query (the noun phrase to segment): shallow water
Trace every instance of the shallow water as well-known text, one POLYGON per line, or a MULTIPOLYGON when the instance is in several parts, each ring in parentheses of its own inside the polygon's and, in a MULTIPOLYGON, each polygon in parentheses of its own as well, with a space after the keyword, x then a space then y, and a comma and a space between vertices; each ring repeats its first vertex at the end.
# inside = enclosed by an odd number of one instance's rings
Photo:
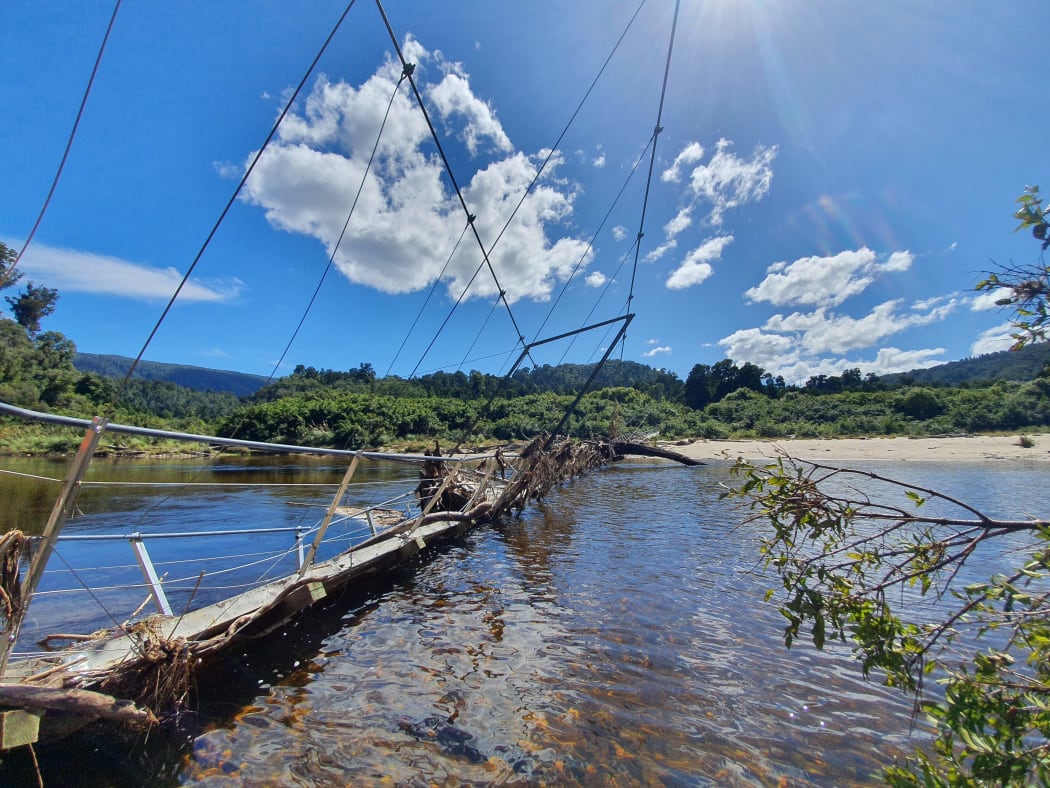
MULTIPOLYGON (((819 652, 805 644, 783 648, 779 614, 762 598, 772 582, 757 569, 756 536, 718 496, 726 468, 626 464, 566 484, 519 517, 486 528, 338 604, 314 625, 300 625, 244 652, 222 691, 202 697, 201 719, 208 727, 161 746, 112 753, 96 739, 74 758, 80 769, 88 762, 102 784, 300 785, 520 783, 650 785, 874 785, 877 770, 922 739, 912 728, 908 700, 862 677, 841 646, 819 652)), ((1019 516, 1045 487, 1048 472, 1023 466, 868 464, 898 475, 921 473, 923 484, 969 497, 991 515, 1019 516)), ((45 777, 67 778, 78 766, 43 750, 45 777)))

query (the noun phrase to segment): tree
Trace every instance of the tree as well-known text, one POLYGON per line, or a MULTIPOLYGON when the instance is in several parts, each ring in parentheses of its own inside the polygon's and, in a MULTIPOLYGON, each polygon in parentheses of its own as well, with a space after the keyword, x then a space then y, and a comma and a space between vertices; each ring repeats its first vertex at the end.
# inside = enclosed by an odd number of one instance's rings
POLYGON ((40 329, 40 321, 45 317, 53 313, 59 296, 57 290, 41 286, 36 286, 31 280, 23 292, 17 297, 9 296, 5 299, 11 307, 16 320, 30 335, 35 335, 40 329))
MULTIPOLYGON (((786 622, 784 641, 788 648, 806 627, 817 649, 830 640, 851 641, 865 673, 878 670, 890 684, 912 693, 934 726, 936 736, 929 751, 919 750, 903 764, 889 766, 882 775, 891 785, 912 786, 1050 784, 1050 521, 1036 518, 1014 521, 994 520, 961 501, 939 492, 872 473, 781 458, 762 468, 740 461, 735 469, 745 482, 727 494, 748 501, 754 518, 767 520, 772 527, 760 544, 766 562, 781 578, 778 607, 786 622), (964 586, 956 580, 966 563, 979 564, 996 543, 1016 561, 1016 569, 964 586), (904 498, 883 500, 866 492, 873 483, 904 498), (944 688, 933 698, 923 690, 930 675, 944 688), (926 516, 920 507, 935 500, 939 512, 926 516), (922 611, 915 600, 932 602, 931 610, 922 611)), ((1005 293, 996 303, 1014 309, 1015 349, 1045 339, 1049 321, 1050 271, 1042 255, 1050 245, 1050 208, 1043 208, 1038 187, 1026 187, 1015 215, 1041 244, 1040 264, 993 273, 975 287, 1005 293)), ((924 417, 943 408, 933 391, 913 389, 896 403, 904 412, 924 417)))
POLYGON ((0 291, 14 285, 21 279, 22 274, 14 269, 13 267, 17 258, 17 252, 4 244, 0 241, 0 291))
POLYGON ((0 319, 0 401, 21 407, 36 408, 63 405, 73 392, 72 387, 78 375, 72 364, 75 348, 74 344, 60 333, 46 332, 31 338, 24 329, 9 319, 0 319))
POLYGON ((1013 216, 1021 221, 1015 230, 1031 229, 1032 235, 1041 242, 1040 262, 1017 266, 1003 266, 996 272, 990 272, 987 277, 976 285, 975 290, 997 293, 1001 296, 996 302, 998 306, 1009 308, 1014 312, 1013 325, 1017 332, 1012 335, 1015 341, 1012 349, 1018 349, 1030 343, 1045 341, 1050 315, 1048 304, 1050 297, 1050 268, 1046 264, 1045 253, 1050 244, 1050 224, 1047 219, 1050 214, 1050 207, 1044 208, 1038 186, 1026 186, 1024 192, 1017 200, 1020 206, 1013 216))
POLYGON ((831 640, 851 642, 865 672, 880 672, 889 684, 912 693, 933 724, 936 735, 930 751, 919 750, 904 763, 888 767, 882 776, 892 785, 998 785, 1047 784, 1050 779, 1050 522, 1043 520, 996 521, 948 495, 876 474, 781 458, 762 468, 741 461, 735 469, 745 482, 730 494, 748 501, 755 519, 766 519, 773 528, 762 538, 761 553, 780 578, 781 590, 768 592, 787 621, 783 638, 788 648, 806 629, 818 650, 831 640), (965 563, 981 563, 990 544, 1003 544, 1018 559, 1017 569, 963 587, 955 581, 965 563), (879 502, 865 493, 874 485, 897 492, 902 499, 879 502), (944 688, 934 697, 924 691, 929 676, 944 688), (925 516, 921 506, 935 500, 939 512, 925 516), (930 601, 927 611, 914 599, 930 601))
POLYGON ((712 401, 712 389, 711 366, 704 364, 695 364, 687 377, 685 384, 684 402, 689 407, 696 410, 701 410, 712 401))
POLYGON ((711 375, 712 401, 719 401, 738 388, 739 371, 734 362, 729 358, 719 361, 711 367, 711 375))

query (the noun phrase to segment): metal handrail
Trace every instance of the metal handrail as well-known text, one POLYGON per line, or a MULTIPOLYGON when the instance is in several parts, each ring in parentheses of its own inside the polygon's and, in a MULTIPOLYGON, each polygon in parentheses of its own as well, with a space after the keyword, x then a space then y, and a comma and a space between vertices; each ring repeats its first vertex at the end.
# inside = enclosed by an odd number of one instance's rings
MULTIPOLYGON (((465 459, 461 457, 440 457, 416 454, 401 454, 314 447, 253 441, 215 436, 209 436, 110 423, 104 428, 110 432, 218 445, 251 448, 282 453, 296 453, 352 457, 358 455, 371 459, 407 462, 431 461, 444 462, 465 459)), ((21 408, 0 402, 0 413, 16 416, 27 420, 83 428, 91 427, 91 420, 39 412, 21 408)), ((494 453, 470 455, 467 459, 480 460, 495 457, 494 453)))
POLYGON ((62 535, 58 537, 58 541, 84 541, 121 540, 163 538, 198 537, 286 532, 308 532, 312 530, 301 526, 290 526, 286 527, 259 528, 255 529, 235 529, 211 531, 145 533, 135 532, 123 534, 73 535, 62 535))

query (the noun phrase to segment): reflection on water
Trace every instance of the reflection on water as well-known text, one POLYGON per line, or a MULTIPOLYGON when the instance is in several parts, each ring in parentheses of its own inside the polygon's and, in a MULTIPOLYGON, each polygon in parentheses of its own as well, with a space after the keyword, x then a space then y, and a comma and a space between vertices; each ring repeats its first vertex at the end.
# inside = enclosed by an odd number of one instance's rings
MULTIPOLYGON (((45 636, 55 633, 84 634, 125 621, 148 603, 148 590, 128 536, 140 534, 174 611, 197 608, 291 573, 297 568, 297 538, 319 524, 349 461, 291 456, 227 458, 203 466, 201 458, 164 458, 141 460, 99 458, 92 462, 76 506, 44 574, 15 652, 32 653, 45 636), (218 531, 226 533, 203 540, 194 535, 218 531), (102 534, 125 538, 97 541, 102 534)), ((33 534, 41 533, 66 469, 62 462, 4 459, 3 467, 20 475, 0 474, 0 523, 33 534)), ((362 507, 406 490, 405 481, 415 479, 415 469, 405 465, 364 463, 355 475, 348 502, 362 507)), ((325 560, 364 536, 364 523, 340 519, 330 529, 316 560, 325 560)))
MULTIPOLYGON (((910 704, 899 695, 862 678, 843 647, 783 649, 779 616, 762 598, 771 581, 758 571, 754 527, 740 527, 737 514, 717 498, 725 467, 684 468, 635 464, 602 471, 555 490, 546 501, 517 518, 475 531, 468 538, 334 610, 314 641, 274 642, 244 654, 240 680, 259 689, 239 695, 241 705, 152 764, 154 778, 187 784, 340 785, 390 781, 396 784, 465 783, 792 785, 870 785, 878 768, 922 739, 910 730, 910 704)), ((923 484, 963 495, 974 493, 989 514, 1009 516, 1047 482, 1042 469, 917 465, 903 470, 923 473, 923 484)), ((114 771, 99 784, 121 783, 114 771)), ((902 475, 901 466, 879 468, 902 475)))

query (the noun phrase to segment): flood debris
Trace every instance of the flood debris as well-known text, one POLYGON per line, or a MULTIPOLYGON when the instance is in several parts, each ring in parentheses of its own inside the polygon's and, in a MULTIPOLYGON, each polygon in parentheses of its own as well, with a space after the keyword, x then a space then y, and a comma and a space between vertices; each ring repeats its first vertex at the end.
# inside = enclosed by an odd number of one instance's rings
MULTIPOLYGON (((69 645, 44 656, 12 661, 0 686, 0 706, 13 710, 36 710, 51 716, 110 721, 142 728, 174 717, 190 703, 196 673, 219 663, 214 659, 244 637, 255 638, 286 625, 332 597, 356 579, 386 570, 441 539, 453 538, 478 525, 521 512, 532 501, 542 499, 556 486, 620 459, 627 453, 693 462, 640 444, 599 441, 554 440, 540 435, 515 453, 499 450, 480 461, 445 457, 436 442, 432 453, 420 458, 420 480, 415 489, 419 514, 387 509, 369 521, 374 533, 331 559, 313 565, 313 552, 299 572, 181 615, 154 614, 138 621, 89 635, 63 634, 69 645)), ((16 531, 0 539, 0 612, 5 622, 5 636, 11 636, 13 624, 21 619, 24 605, 19 569, 31 540, 16 531)), ((354 459, 329 510, 360 516, 366 512, 338 506, 357 464, 354 459)))

